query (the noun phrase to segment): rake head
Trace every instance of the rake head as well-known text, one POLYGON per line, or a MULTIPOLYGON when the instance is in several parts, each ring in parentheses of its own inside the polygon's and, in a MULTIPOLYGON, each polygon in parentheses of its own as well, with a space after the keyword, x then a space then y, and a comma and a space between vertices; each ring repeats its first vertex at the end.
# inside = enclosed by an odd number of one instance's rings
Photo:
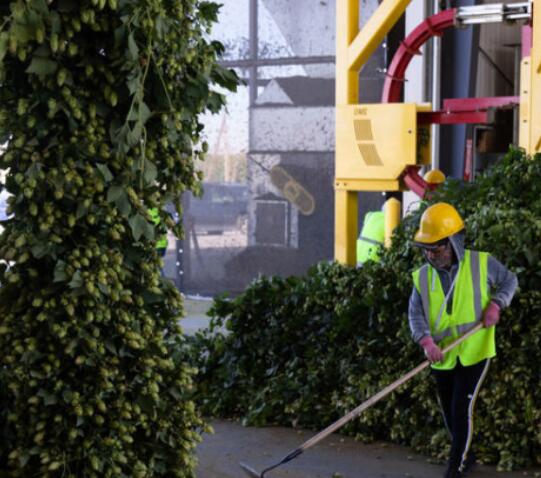
POLYGON ((263 474, 258 473, 258 472, 248 465, 240 461, 240 465, 244 472, 251 478, 263 478, 263 474))

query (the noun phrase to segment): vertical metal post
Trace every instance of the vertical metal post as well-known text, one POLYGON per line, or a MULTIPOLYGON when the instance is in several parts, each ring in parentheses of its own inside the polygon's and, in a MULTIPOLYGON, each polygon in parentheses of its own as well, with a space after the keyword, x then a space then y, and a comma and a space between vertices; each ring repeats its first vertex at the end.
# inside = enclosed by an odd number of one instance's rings
POLYGON ((336 7, 336 106, 355 104, 358 100, 358 70, 351 70, 350 59, 348 53, 349 47, 359 32, 359 0, 337 0, 336 7))
POLYGON ((531 101, 530 97, 531 83, 531 59, 532 27, 528 25, 522 27, 522 44, 520 72, 520 90, 519 121, 519 146, 529 153, 530 135, 530 105, 531 101))
MULTIPOLYGON (((520 95, 520 83, 521 61, 521 44, 518 45, 514 45, 513 49, 514 57, 514 78, 513 93, 516 97, 520 95)), ((517 146, 519 139, 519 124, 520 126, 519 112, 518 108, 514 108, 513 113, 513 144, 517 146)))
POLYGON ((335 259, 342 263, 354 266, 357 263, 355 242, 358 234, 358 191, 336 190, 335 195, 335 259))
POLYGON ((401 216, 401 202, 397 199, 393 197, 387 200, 384 206, 385 228, 385 246, 386 248, 390 247, 392 241, 391 240, 393 232, 400 222, 401 216))
MULTIPOLYGON (((350 63, 348 55, 349 47, 359 31, 359 0, 337 0, 336 5, 336 107, 351 104, 355 104, 358 100, 358 71, 350 69, 350 63)), ((358 233, 358 193, 354 191, 335 190, 335 260, 352 266, 356 264, 356 241, 358 233)), ((336 161, 340 161, 337 156, 336 161)))
POLYGON ((541 152, 541 0, 535 0, 533 7, 532 32, 531 63, 531 89, 529 109, 530 125, 530 142, 528 152, 532 154, 541 152))
MULTIPOLYGON (((469 29, 455 29, 442 38, 442 69, 440 77, 442 81, 441 92, 443 98, 466 98, 475 96, 475 82, 476 78, 479 46, 479 25, 473 25, 469 29)), ((471 137, 471 129, 465 124, 456 124, 444 129, 440 129, 440 169, 457 178, 462 178, 464 167, 464 155, 467 137, 471 137), (445 148, 441 147, 442 142, 446 144, 445 148)), ((474 6, 480 2, 477 0, 459 0, 458 6, 474 6)))
POLYGON ((186 293, 190 282, 192 273, 191 254, 191 238, 194 233, 194 220, 191 211, 191 192, 184 192, 182 200, 183 212, 182 217, 184 232, 183 237, 176 242, 177 260, 177 286, 181 292, 186 293))
POLYGON ((258 74, 257 67, 255 63, 258 58, 258 0, 250 0, 249 13, 249 34, 250 56, 250 60, 253 62, 249 70, 249 94, 250 108, 254 105, 257 98, 257 86, 258 74))
MULTIPOLYGON (((438 36, 434 36, 432 40, 433 49, 432 50, 432 72, 431 79, 432 83, 431 100, 432 107, 439 110, 441 102, 441 85, 440 81, 441 69, 441 38, 438 36)), ((431 154, 431 169, 440 169, 439 151, 440 147, 440 126, 435 124, 431 126, 432 145, 431 154)), ((439 2, 433 2, 433 14, 439 13, 439 2)))

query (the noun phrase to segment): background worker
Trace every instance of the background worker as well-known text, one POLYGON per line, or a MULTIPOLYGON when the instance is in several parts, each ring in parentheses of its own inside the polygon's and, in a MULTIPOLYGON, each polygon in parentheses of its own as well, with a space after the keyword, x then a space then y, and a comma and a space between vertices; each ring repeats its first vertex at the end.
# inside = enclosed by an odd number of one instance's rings
MULTIPOLYGON (((166 234, 165 234, 158 237, 156 243, 156 249, 160 258, 165 256, 168 244, 168 239, 166 234)), ((156 227, 161 224, 161 221, 158 210, 157 208, 153 208, 149 210, 149 213, 156 227)))
POLYGON ((496 355, 495 340, 495 326, 499 320, 501 310, 509 305, 517 287, 517 277, 498 261, 487 253, 464 249, 463 220, 453 206, 445 203, 437 203, 427 208, 421 217, 419 229, 415 235, 415 244, 422 248, 427 263, 413 273, 414 285, 409 304, 409 323, 414 341, 420 344, 430 362, 445 423, 452 440, 448 466, 444 478, 462 477, 471 467, 475 460, 471 448, 473 429, 473 410, 476 398, 487 372, 491 358, 496 355), (454 349, 443 355, 442 349, 482 320, 485 327, 454 349))
POLYGON ((433 169, 424 174, 423 178, 425 182, 429 184, 431 186, 436 186, 445 182, 446 178, 445 174, 440 170, 438 169, 433 169))
POLYGON ((446 176, 441 170, 437 169, 432 169, 424 174, 423 177, 424 181, 428 184, 429 188, 424 193, 423 199, 415 200, 409 203, 406 213, 407 216, 411 211, 418 209, 421 204, 424 204, 424 201, 429 199, 435 189, 446 181, 446 176))
POLYGON ((357 240, 356 248, 357 254, 357 266, 359 267, 368 260, 379 261, 380 251, 381 247, 384 245, 385 231, 385 219, 383 211, 372 211, 366 213, 364 217, 363 226, 360 234, 357 240))

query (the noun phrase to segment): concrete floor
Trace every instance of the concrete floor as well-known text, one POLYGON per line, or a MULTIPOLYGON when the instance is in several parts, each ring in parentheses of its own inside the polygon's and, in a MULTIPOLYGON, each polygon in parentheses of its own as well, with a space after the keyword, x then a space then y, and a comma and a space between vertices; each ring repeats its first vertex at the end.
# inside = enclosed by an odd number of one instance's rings
MULTIPOLYGON (((425 457, 413 453, 406 448, 384 443, 365 445, 358 443, 353 438, 332 435, 290 462, 281 466, 265 475, 265 478, 435 478, 443 476, 445 469, 443 465, 429 463, 425 457)), ((311 432, 301 431, 280 427, 267 427, 263 428, 245 427, 236 422, 217 420, 212 422, 215 433, 211 435, 205 435, 203 443, 197 449, 199 463, 196 478, 247 478, 238 463, 245 462, 259 472, 277 462, 315 434, 311 432)), ((497 472, 494 467, 479 465, 467 477, 476 478, 522 478, 526 476, 537 476, 534 471, 526 472, 497 472)))
MULTIPOLYGON (((363 445, 349 437, 334 434, 290 462, 266 474, 266 478, 437 478, 442 476, 445 470, 444 466, 428 462, 426 457, 414 454, 406 448, 384 443, 363 445)), ((266 427, 262 428, 244 427, 236 422, 215 419, 212 423, 215 433, 211 435, 204 435, 203 441, 197 448, 199 463, 197 478, 247 478, 238 464, 243 461, 259 472, 277 462, 315 434, 314 432, 300 431, 289 428, 277 427, 266 427)), ((181 322, 185 333, 190 334, 208 325, 209 320, 206 313, 212 301, 189 298, 185 303, 187 315, 181 322)), ((494 467, 480 465, 468 476, 472 478, 516 478, 528 476, 541 477, 541 470, 507 473, 497 472, 494 467)))
POLYGON ((201 298, 188 298, 184 297, 184 304, 186 316, 180 321, 184 334, 189 335, 193 335, 198 330, 203 329, 208 327, 210 319, 206 314, 212 303, 213 300, 201 298))

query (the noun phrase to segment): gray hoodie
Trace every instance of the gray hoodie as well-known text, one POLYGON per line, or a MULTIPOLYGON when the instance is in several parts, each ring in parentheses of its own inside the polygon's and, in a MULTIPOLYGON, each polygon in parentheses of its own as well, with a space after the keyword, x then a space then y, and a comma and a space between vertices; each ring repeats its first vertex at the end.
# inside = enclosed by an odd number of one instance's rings
MULTIPOLYGON (((509 306, 517 287, 518 282, 515 274, 510 271, 496 259, 489 255, 488 262, 488 286, 491 300, 498 304, 502 309, 509 306)), ((419 342, 423 337, 431 335, 428 320, 424 313, 420 295, 414 286, 410 297, 408 314, 410 327, 414 341, 419 342)), ((446 295, 458 270, 458 261, 451 266, 449 271, 442 269, 437 269, 438 274, 443 290, 446 295)), ((458 233, 449 238, 456 257, 460 262, 464 256, 464 237, 462 233, 458 233)), ((453 292, 451 292, 447 304, 447 312, 451 313, 453 297, 453 292)))

